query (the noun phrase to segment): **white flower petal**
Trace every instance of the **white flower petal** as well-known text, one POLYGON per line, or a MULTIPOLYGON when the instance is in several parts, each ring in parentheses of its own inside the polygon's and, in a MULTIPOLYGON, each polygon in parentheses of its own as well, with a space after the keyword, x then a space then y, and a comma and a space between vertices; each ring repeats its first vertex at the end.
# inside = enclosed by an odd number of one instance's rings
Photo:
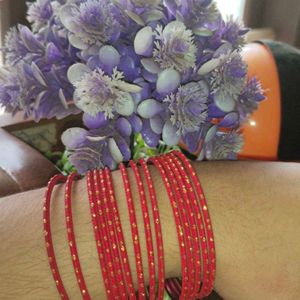
POLYGON ((206 28, 202 27, 203 28, 197 28, 193 29, 193 33, 196 35, 204 37, 208 37, 213 35, 213 32, 210 30, 206 28))
POLYGON ((149 99, 145 100, 141 103, 140 104, 137 109, 138 114, 142 117, 148 119, 153 117, 159 113, 163 110, 163 106, 161 103, 154 99, 149 99))
POLYGON ((65 97, 62 89, 60 89, 59 92, 59 97, 61 101, 61 102, 66 109, 68 109, 68 105, 67 101, 65 97))
POLYGON ((163 70, 159 67, 158 63, 157 63, 151 58, 144 58, 140 60, 142 61, 141 62, 144 68, 149 72, 153 74, 157 74, 161 72, 163 70))
POLYGON ((177 135, 177 129, 172 125, 170 121, 166 122, 163 128, 162 137, 163 137, 163 141, 169 146, 173 146, 177 145, 180 139, 180 137, 181 136, 177 135))
POLYGON ((219 126, 215 125, 211 127, 208 131, 206 135, 204 143, 208 143, 209 142, 214 138, 217 131, 218 127, 219 126))
POLYGON ((178 9, 176 12, 176 20, 182 22, 184 22, 185 18, 183 16, 179 11, 178 9))
POLYGON ((185 29, 186 29, 186 27, 184 23, 180 21, 176 20, 171 22, 166 25, 163 31, 164 33, 164 35, 166 35, 172 32, 182 28, 185 29))
POLYGON ((2 66, 0 69, 0 79, 4 81, 6 81, 7 78, 9 78, 10 74, 11 73, 4 68, 2 66))
POLYGON ((80 80, 83 76, 86 72, 87 73, 91 72, 90 68, 84 64, 80 63, 77 63, 73 65, 68 69, 67 76, 69 81, 73 84, 80 80))
POLYGON ((36 109, 38 109, 42 99, 47 92, 48 91, 44 91, 38 94, 38 95, 35 99, 34 105, 34 109, 38 110, 36 109))
POLYGON ((153 31, 151 27, 149 26, 147 26, 143 28, 136 34, 136 36, 134 40, 134 46, 135 52, 139 55, 147 56, 151 54, 152 53, 153 45, 153 31))
POLYGON ((197 161, 203 161, 205 157, 205 151, 203 147, 200 153, 197 158, 197 161))
POLYGON ((95 137, 97 136, 87 136, 86 139, 93 142, 97 142, 105 140, 107 137, 105 136, 102 137, 100 136, 95 137))
POLYGON ((222 55, 229 55, 233 50, 233 46, 228 42, 227 42, 222 45, 214 52, 214 56, 212 57, 216 58, 222 55))
POLYGON ((120 81, 118 84, 118 88, 123 91, 125 92, 132 93, 140 93, 142 91, 142 87, 138 86, 139 85, 130 84, 126 82, 120 81))
POLYGON ((160 116, 156 116, 150 119, 150 126, 154 133, 155 132, 157 134, 161 134, 163 129, 164 123, 164 122, 160 116))
POLYGON ((63 5, 59 10, 59 12, 58 14, 61 22, 67 30, 71 31, 72 32, 76 32, 77 27, 73 21, 72 20, 73 11, 78 9, 76 5, 74 4, 65 4, 67 5, 63 5))
POLYGON ((82 128, 77 127, 68 129, 62 134, 61 139, 62 143, 69 149, 75 149, 79 143, 84 141, 86 138, 87 133, 88 135, 88 131, 82 128))
POLYGON ((46 87, 47 87, 47 86, 44 75, 43 74, 37 65, 33 62, 32 61, 31 68, 31 69, 35 78, 39 81, 39 83, 46 87))
POLYGON ((117 163, 121 163, 123 160, 123 156, 121 152, 114 139, 112 138, 110 138, 108 142, 109 149, 111 154, 113 158, 117 163))
POLYGON ((153 10, 151 11, 146 11, 142 16, 146 23, 149 23, 154 21, 158 21, 164 18, 165 16, 163 12, 159 10, 153 10))
POLYGON ((85 50, 88 49, 88 45, 83 42, 82 39, 81 39, 73 34, 70 34, 69 37, 69 41, 72 46, 76 48, 81 50, 85 50))
POLYGON ((167 69, 165 70, 159 74, 157 82, 157 89, 158 93, 163 94, 168 94, 172 92, 179 86, 180 82, 180 76, 179 72, 173 69, 167 69))
POLYGON ((142 18, 133 12, 131 11, 125 10, 125 13, 134 21, 139 25, 144 26, 145 26, 145 23, 142 18))
POLYGON ((203 76, 211 72, 219 66, 221 60, 218 58, 216 59, 212 59, 202 65, 198 71, 198 74, 201 76, 203 76))
POLYGON ((113 47, 109 45, 106 45, 100 48, 99 55, 100 61, 105 65, 109 66, 109 67, 113 68, 119 64, 120 62, 120 55, 118 51, 113 47))
POLYGON ((120 99, 118 99, 115 105, 115 108, 118 113, 123 116, 129 116, 133 113, 135 109, 135 105, 134 101, 132 97, 128 92, 127 94, 123 94, 125 95, 120 99))
POLYGON ((226 112, 230 112, 234 110, 236 102, 229 96, 228 95, 226 99, 225 96, 223 94, 216 92, 214 95, 214 101, 217 106, 223 111, 226 112))

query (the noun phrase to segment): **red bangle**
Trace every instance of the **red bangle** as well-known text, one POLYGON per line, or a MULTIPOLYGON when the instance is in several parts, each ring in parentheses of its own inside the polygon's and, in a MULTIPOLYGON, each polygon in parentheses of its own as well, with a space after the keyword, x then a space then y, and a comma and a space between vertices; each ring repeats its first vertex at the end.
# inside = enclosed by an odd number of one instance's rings
POLYGON ((125 285, 123 277, 123 273, 121 264, 120 259, 118 244, 115 231, 114 221, 110 207, 109 202, 110 204, 110 192, 111 192, 108 188, 105 178, 104 170, 99 170, 98 173, 101 189, 102 187, 102 195, 104 195, 103 208, 103 214, 107 224, 107 229, 108 243, 110 247, 115 277, 117 286, 119 290, 119 296, 123 299, 127 299, 125 285))
POLYGON ((187 212, 187 215, 191 232, 192 240, 192 245, 194 260, 194 266, 192 276, 194 276, 192 291, 191 298, 195 298, 195 296, 199 290, 201 286, 201 263, 200 240, 197 229, 196 215, 197 211, 195 209, 194 203, 196 199, 195 195, 193 195, 190 183, 189 182, 185 173, 181 172, 180 168, 172 156, 166 155, 165 157, 169 164, 169 166, 173 171, 180 185, 184 200, 183 205, 187 212))
POLYGON ((105 248, 104 242, 103 241, 103 237, 100 233, 99 229, 101 225, 100 226, 99 220, 97 216, 98 215, 98 211, 96 205, 96 197, 94 180, 93 175, 91 171, 88 171, 87 176, 88 197, 90 206, 91 216, 95 238, 98 256, 101 268, 102 275, 106 291, 107 298, 110 299, 114 299, 112 295, 111 289, 108 272, 104 254, 105 248))
POLYGON ((133 171, 136 181, 138 189, 143 218, 146 242, 147 252, 148 257, 149 279, 149 300, 155 300, 155 288, 156 284, 155 279, 155 266, 154 253, 151 228, 150 222, 150 218, 147 204, 145 191, 140 172, 135 162, 131 161, 130 160, 129 164, 133 171))
POLYGON ((112 213, 112 219, 115 226, 115 230, 116 230, 119 248, 123 265, 123 270, 126 280, 127 294, 130 300, 136 300, 135 292, 132 279, 131 271, 128 258, 125 242, 119 215, 118 209, 114 192, 112 178, 110 170, 106 168, 104 171, 105 178, 109 192, 110 196, 110 202, 109 200, 110 209, 112 213))
POLYGON ((149 158, 150 163, 151 162, 157 167, 161 175, 167 191, 172 208, 177 231, 177 234, 178 238, 181 257, 182 273, 182 282, 183 287, 182 288, 181 299, 186 297, 187 296, 188 288, 188 278, 187 257, 185 251, 185 244, 181 222, 175 196, 173 192, 167 175, 163 167, 160 162, 160 160, 156 157, 153 157, 149 158))
POLYGON ((191 235, 190 228, 191 224, 190 224, 183 198, 181 194, 182 187, 179 186, 178 181, 178 177, 176 181, 176 178, 172 172, 176 170, 171 169, 170 161, 166 155, 158 157, 158 158, 165 170, 169 178, 175 193, 175 198, 177 202, 179 217, 181 221, 181 227, 183 234, 186 255, 187 257, 187 265, 188 271, 187 281, 188 279, 187 286, 187 292, 182 294, 182 298, 186 297, 190 300, 193 293, 195 276, 194 271, 195 273, 194 267, 195 268, 194 260, 193 245, 192 240, 195 238, 191 235))
POLYGON ((164 253, 163 242, 161 225, 160 221, 160 217, 155 189, 154 188, 152 178, 147 165, 145 161, 141 159, 139 163, 141 166, 145 176, 148 188, 154 222, 155 233, 156 239, 156 243, 158 259, 158 294, 157 299, 162 300, 164 296, 165 280, 165 274, 164 253))
MULTIPOLYGON (((109 242, 109 235, 110 235, 107 222, 105 217, 107 213, 105 208, 105 204, 107 201, 106 195, 105 195, 102 183, 99 177, 98 171, 94 170, 93 175, 95 185, 96 193, 96 200, 97 216, 99 221, 99 225, 100 233, 102 236, 105 250, 104 253, 105 261, 108 267, 108 277, 109 277, 112 294, 113 299, 119 299, 119 294, 115 271, 114 268, 111 246, 109 242)), ((99 173, 103 171, 100 170, 99 173)))
MULTIPOLYGON (((182 177, 185 182, 187 188, 188 196, 192 202, 192 210, 194 211, 194 215, 196 219, 197 225, 196 225, 199 232, 198 237, 198 245, 199 243, 198 250, 201 246, 201 253, 203 255, 198 258, 203 262, 197 261, 196 267, 197 268, 196 272, 197 279, 195 281, 200 280, 200 283, 206 282, 207 277, 208 265, 207 263, 208 259, 208 254, 206 240, 206 235, 203 222, 201 215, 200 209, 198 203, 197 197, 190 181, 181 161, 172 153, 168 155, 174 162, 177 168, 180 172, 182 177), (197 267, 201 267, 199 270, 197 267), (202 264, 202 269, 201 266, 202 264)), ((199 297, 196 293, 194 297, 199 297)), ((201 289, 204 287, 202 283, 201 289)), ((199 289, 195 292, 198 293, 199 289)), ((200 287, 200 284, 197 286, 200 287)))
POLYGON ((215 247, 213 232, 209 213, 208 208, 205 197, 198 178, 192 166, 186 157, 182 153, 178 151, 174 151, 174 154, 180 158, 184 165, 188 174, 190 174, 190 178, 191 177, 198 196, 199 198, 200 206, 204 220, 206 234, 207 238, 206 238, 208 250, 209 268, 208 273, 209 277, 206 282, 202 283, 206 286, 205 287, 202 294, 198 296, 204 297, 209 295, 212 291, 214 283, 215 277, 216 268, 215 247))
POLYGON ((62 299, 66 300, 69 299, 61 278, 56 261, 51 232, 50 209, 51 199, 51 195, 56 184, 60 182, 65 182, 66 177, 62 175, 56 175, 49 181, 45 197, 43 211, 43 216, 44 234, 46 247, 48 258, 49 265, 51 269, 52 275, 56 284, 57 289, 62 299))
POLYGON ((68 177, 66 184, 65 191, 65 215, 68 241, 74 269, 75 274, 82 296, 83 300, 89 300, 91 299, 88 292, 85 282, 81 267, 80 262, 78 255, 77 247, 75 238, 73 222, 72 215, 72 201, 71 197, 72 193, 72 186, 75 179, 80 177, 78 174, 74 173, 68 177))
POLYGON ((122 163, 119 167, 121 172, 126 195, 127 202, 131 227, 131 230, 134 248, 136 263, 136 268, 138 283, 138 292, 139 298, 140 300, 144 299, 145 300, 146 298, 144 279, 142 259, 139 238, 137 224, 134 205, 129 181, 128 176, 126 169, 122 163))

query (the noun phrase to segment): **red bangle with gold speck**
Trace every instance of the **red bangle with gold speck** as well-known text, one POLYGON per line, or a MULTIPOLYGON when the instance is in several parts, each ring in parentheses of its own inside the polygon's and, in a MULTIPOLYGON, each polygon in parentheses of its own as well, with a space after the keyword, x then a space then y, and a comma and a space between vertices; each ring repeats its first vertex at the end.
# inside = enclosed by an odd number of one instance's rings
POLYGON ((137 185, 143 217, 145 234, 147 253, 148 257, 149 279, 149 300, 155 300, 155 292, 156 288, 155 275, 155 264, 153 244, 149 212, 146 199, 146 195, 141 175, 139 170, 135 162, 131 161, 130 160, 129 164, 132 169, 133 170, 137 185))
POLYGON ((102 212, 106 222, 107 228, 107 233, 108 243, 112 257, 113 266, 116 282, 119 292, 118 296, 122 299, 127 299, 125 283, 123 277, 123 271, 121 263, 118 244, 114 226, 114 221, 110 207, 109 202, 110 204, 110 192, 108 188, 105 175, 103 170, 98 170, 98 177, 100 184, 102 192, 103 198, 103 210, 102 212))
POLYGON ((96 194, 93 174, 92 171, 88 171, 87 176, 88 197, 89 201, 90 209, 91 213, 91 217, 95 239, 97 250, 100 265, 103 279, 105 287, 106 293, 108 299, 113 299, 107 266, 104 253, 105 251, 105 247, 102 234, 99 229, 101 225, 99 221, 97 208, 96 203, 96 194))
POLYGON ((194 194, 193 196, 192 189, 190 183, 187 179, 187 174, 180 169, 180 165, 177 164, 173 156, 165 155, 166 159, 176 178, 180 185, 180 189, 182 193, 184 202, 183 203, 184 208, 187 212, 187 216, 189 224, 191 230, 193 257, 194 255, 194 265, 193 272, 190 276, 194 276, 194 280, 193 293, 191 294, 191 298, 194 298, 201 286, 201 251, 201 244, 199 235, 197 230, 198 226, 196 219, 197 213, 197 206, 194 205, 196 198, 194 194))
POLYGON ((157 157, 153 157, 149 158, 150 163, 151 162, 156 166, 161 176, 168 194, 170 202, 172 207, 177 233, 178 239, 181 258, 182 278, 182 284, 183 286, 181 295, 181 299, 185 298, 188 292, 188 276, 187 259, 187 255, 185 249, 185 243, 183 235, 182 227, 176 200, 168 177, 162 165, 157 157))
POLYGON ((105 167, 104 173, 105 179, 107 183, 107 187, 109 191, 109 196, 110 202, 109 200, 110 209, 112 216, 113 223, 115 227, 116 232, 118 241, 118 244, 121 256, 121 260, 123 267, 123 271, 125 279, 126 284, 127 294, 130 300, 136 299, 136 297, 132 279, 132 276, 130 267, 126 247, 124 237, 120 220, 120 218, 113 187, 113 183, 111 173, 109 169, 105 167))
POLYGON ((146 300, 146 295, 144 279, 143 267, 141 251, 138 232, 137 223, 134 204, 129 180, 126 168, 122 162, 119 167, 122 176, 126 197, 128 207, 129 217, 131 228, 132 237, 133 243, 136 262, 136 269, 138 284, 138 294, 140 300, 146 300))
POLYGON ((185 251, 187 258, 188 277, 187 288, 186 294, 183 292, 181 298, 187 297, 187 299, 191 299, 191 295, 193 294, 194 283, 195 277, 195 268, 193 248, 193 244, 192 242, 194 238, 191 234, 190 226, 191 226, 182 194, 182 186, 180 186, 179 178, 176 178, 173 172, 174 172, 166 155, 162 155, 157 157, 157 158, 163 166, 171 184, 175 196, 175 200, 177 204, 181 226, 182 233, 184 240, 185 251))
POLYGON ((200 209, 204 220, 205 229, 207 238, 206 239, 208 251, 208 258, 209 268, 208 273, 209 277, 206 282, 203 282, 204 286, 203 292, 198 297, 204 297, 209 295, 212 291, 215 278, 216 267, 215 246, 212 226, 207 203, 199 180, 196 173, 188 159, 184 155, 184 154, 178 151, 172 152, 182 161, 185 167, 187 173, 190 177, 192 181, 198 197, 200 205, 200 209))
POLYGON ((158 290, 157 299, 162 300, 164 296, 165 282, 165 272, 164 253, 162 233, 159 211, 156 194, 154 187, 152 178, 147 163, 142 159, 138 161, 141 166, 145 176, 148 188, 154 223, 156 242, 158 266, 158 290))
POLYGON ((67 231, 67 235, 69 247, 72 259, 73 266, 75 274, 82 296, 83 300, 89 300, 91 299, 88 292, 82 271, 80 261, 78 255, 77 246, 75 238, 73 222, 72 213, 72 187, 75 179, 80 177, 78 174, 74 173, 68 176, 66 184, 65 191, 65 216, 67 231))
POLYGON ((66 300, 69 299, 68 295, 63 284, 56 261, 51 232, 50 210, 51 208, 51 196, 56 184, 62 182, 66 182, 66 177, 62 175, 55 175, 49 182, 47 188, 45 196, 44 204, 43 209, 43 222, 45 242, 49 265, 51 269, 52 275, 56 284, 56 287, 62 299, 66 300))

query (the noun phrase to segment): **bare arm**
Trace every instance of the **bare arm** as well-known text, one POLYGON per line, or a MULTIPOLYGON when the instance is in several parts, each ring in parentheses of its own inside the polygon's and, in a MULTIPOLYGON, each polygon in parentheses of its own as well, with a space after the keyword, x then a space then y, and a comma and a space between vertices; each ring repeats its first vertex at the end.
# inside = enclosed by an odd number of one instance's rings
MULTIPOLYGON (((217 261, 217 268, 215 288, 225 300, 296 299, 300 293, 300 168, 299 164, 249 162, 195 163, 207 198, 215 234, 217 261)), ((44 245, 41 214, 43 202, 44 189, 0 199, 0 289, 1 299, 31 299, 59 299, 47 261, 44 245)), ((79 255, 89 291, 93 299, 104 299, 104 292, 91 223, 85 181, 77 183, 73 195, 73 211, 79 255)), ((59 266, 64 282, 71 299, 81 299, 73 271, 68 248, 63 213, 63 190, 60 186, 54 193, 52 218, 54 243, 59 266)), ((159 201, 165 249, 166 271, 168 277, 180 276, 180 257, 174 220, 165 189, 156 170, 151 168, 159 201)), ((135 267, 125 197, 119 172, 114 172, 113 176, 115 184, 117 200, 121 216, 130 263, 135 280, 135 267)), ((146 262, 146 251, 145 242, 141 233, 141 247, 146 262)), ((135 199, 139 224, 143 224, 137 199, 135 199)), ((144 272, 147 276, 147 264, 144 262, 144 272)))

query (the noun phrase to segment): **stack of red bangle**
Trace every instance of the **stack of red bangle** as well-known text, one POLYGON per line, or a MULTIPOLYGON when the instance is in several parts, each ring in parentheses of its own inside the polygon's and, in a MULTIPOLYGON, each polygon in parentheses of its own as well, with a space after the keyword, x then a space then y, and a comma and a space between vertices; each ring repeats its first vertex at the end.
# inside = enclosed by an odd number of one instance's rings
MULTIPOLYGON (((168 156, 174 163, 181 173, 185 181, 188 186, 189 196, 192 200, 194 210, 197 222, 199 247, 201 247, 201 261, 202 265, 201 280, 202 285, 198 294, 191 295, 189 299, 201 299, 209 295, 213 288, 216 267, 215 262, 215 251, 213 233, 207 204, 198 178, 192 166, 185 156, 180 151, 176 151, 168 155, 168 156)), ((168 281, 167 288, 171 295, 175 296, 181 293, 178 283, 178 279, 173 279, 168 281)), ((196 266, 197 268, 198 262, 196 266)))
MULTIPOLYGON (((123 233, 110 169, 90 171, 87 174, 88 197, 90 206, 91 216, 99 262, 108 299, 137 299, 163 300, 165 287, 174 298, 187 299, 201 299, 209 295, 212 290, 215 277, 216 264, 213 232, 207 205, 198 177, 186 157, 179 150, 169 154, 148 159, 157 168, 161 176, 168 194, 174 216, 181 256, 182 272, 182 280, 174 279, 165 281, 165 272, 163 238, 157 199, 150 171, 146 162, 142 160, 138 161, 141 168, 132 161, 128 162, 133 172, 133 178, 129 178, 126 168, 122 163, 120 169, 123 181, 129 215, 134 253, 138 288, 137 295, 134 286, 123 233), (136 182, 144 228, 144 239, 146 243, 149 278, 149 289, 146 289, 144 277, 143 260, 140 243, 141 232, 138 227, 134 199, 132 193, 130 179, 136 182), (155 235, 157 257, 155 257, 152 229, 155 235)), ((67 178, 65 197, 65 214, 67 230, 67 236, 75 274, 83 300, 91 299, 83 275, 78 255, 72 218, 71 197, 72 185, 79 175, 73 174, 67 178)), ((65 176, 55 176, 49 183, 46 195, 43 218, 46 244, 50 267, 58 290, 62 299, 69 299, 58 270, 51 237, 50 218, 50 203, 52 190, 57 182, 66 180, 65 176)))

